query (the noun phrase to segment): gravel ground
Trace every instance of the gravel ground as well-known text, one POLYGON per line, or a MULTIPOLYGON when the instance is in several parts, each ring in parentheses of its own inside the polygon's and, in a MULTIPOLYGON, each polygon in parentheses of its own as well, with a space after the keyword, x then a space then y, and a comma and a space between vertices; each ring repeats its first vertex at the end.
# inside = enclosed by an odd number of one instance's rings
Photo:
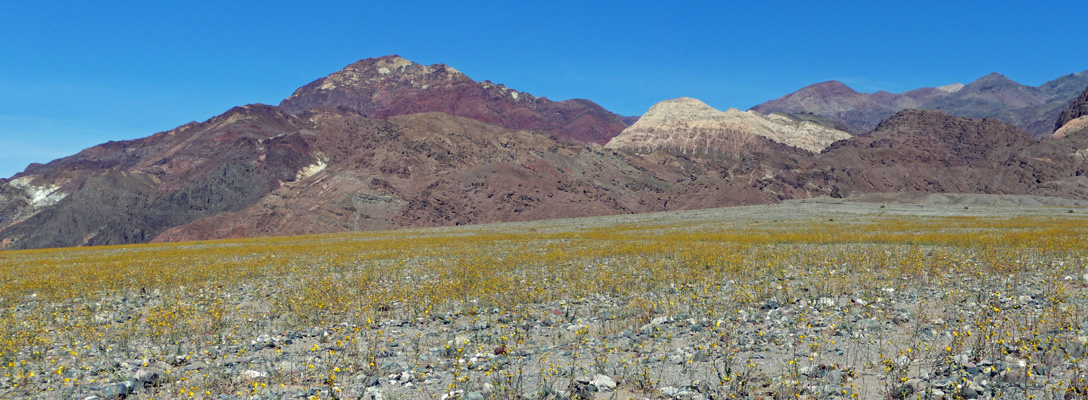
MULTIPOLYGON (((93 399, 140 398, 265 399, 295 398, 406 399, 636 399, 807 398, 828 399, 1077 398, 1086 396, 1088 276, 1084 252, 1011 251, 1009 273, 997 273, 986 251, 925 244, 840 243, 788 245, 804 254, 836 253, 835 260, 850 260, 849 253, 916 259, 922 273, 873 272, 871 263, 805 263, 803 258, 786 258, 765 273, 742 274, 693 286, 680 279, 636 294, 613 291, 588 292, 586 296, 503 306, 455 299, 423 312, 404 302, 383 303, 374 314, 309 320, 278 308, 283 299, 300 296, 298 276, 264 276, 227 285, 147 289, 122 285, 117 290, 87 291, 73 298, 40 298, 36 293, 4 294, 8 343, 27 339, 29 331, 46 338, 1 354, 0 398, 93 399), (179 303, 223 311, 209 328, 178 332, 155 329, 164 310, 179 303), (80 333, 92 329, 101 334, 93 342, 80 333)), ((894 218, 916 221, 960 218, 1079 221, 1088 209, 1067 202, 1049 206, 985 205, 989 201, 924 199, 912 202, 865 199, 793 201, 778 205, 401 231, 397 238, 468 236, 530 231, 541 235, 635 228, 663 238, 688 229, 740 233, 753 228, 788 231, 826 222, 894 218)), ((582 269, 584 286, 618 275, 609 264, 595 260, 582 269)))

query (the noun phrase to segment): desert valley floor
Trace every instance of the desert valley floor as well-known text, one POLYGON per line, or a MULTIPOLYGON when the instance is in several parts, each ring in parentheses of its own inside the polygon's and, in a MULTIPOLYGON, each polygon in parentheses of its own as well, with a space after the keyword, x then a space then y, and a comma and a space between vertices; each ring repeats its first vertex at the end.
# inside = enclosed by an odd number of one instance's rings
POLYGON ((488 225, 163 244, 0 252, 0 398, 397 399, 568 399, 977 398, 1047 399, 1088 397, 1088 322, 1088 202, 1019 196, 950 195, 868 196, 851 199, 814 199, 759 206, 488 225))

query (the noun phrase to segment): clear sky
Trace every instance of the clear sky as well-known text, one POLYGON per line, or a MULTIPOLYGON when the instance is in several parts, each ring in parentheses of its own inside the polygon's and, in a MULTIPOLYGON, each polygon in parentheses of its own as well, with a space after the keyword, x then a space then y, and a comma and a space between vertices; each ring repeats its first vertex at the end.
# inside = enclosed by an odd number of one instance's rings
POLYGON ((267 1, 242 4, 220 1, 183 2, 49 1, 0 1, 0 177, 11 177, 32 162, 46 162, 106 141, 142 137, 192 121, 202 121, 238 105, 253 103, 277 104, 297 88, 360 59, 395 54, 422 64, 445 63, 478 80, 488 80, 550 99, 588 98, 622 115, 640 115, 657 101, 683 96, 698 98, 717 108, 747 108, 817 82, 837 79, 860 91, 900 91, 973 80, 995 70, 1022 84, 1037 85, 1065 74, 1088 70, 1088 1, 991 1, 829 2, 733 1, 615 2, 571 1, 353 1, 335 2, 267 1))

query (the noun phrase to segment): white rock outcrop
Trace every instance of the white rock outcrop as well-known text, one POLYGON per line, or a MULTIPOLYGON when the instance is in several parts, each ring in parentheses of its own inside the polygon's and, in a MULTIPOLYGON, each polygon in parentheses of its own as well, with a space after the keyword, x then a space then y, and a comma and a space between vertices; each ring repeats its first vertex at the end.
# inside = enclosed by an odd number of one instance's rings
POLYGON ((962 89, 966 86, 961 83, 954 83, 946 85, 936 88, 946 93, 953 93, 962 89))
POLYGON ((633 125, 627 128, 609 142, 606 147, 646 153, 662 149, 696 155, 743 151, 759 144, 760 137, 815 153, 819 152, 834 142, 852 137, 848 133, 806 121, 797 121, 782 115, 764 115, 755 111, 744 112, 732 108, 724 112, 713 108, 696 99, 683 97, 657 103, 633 125))
POLYGON ((58 191, 59 187, 55 185, 43 186, 35 186, 31 184, 34 176, 25 176, 13 179, 8 183, 13 187, 25 191, 30 207, 37 209, 55 205, 67 195, 58 191))

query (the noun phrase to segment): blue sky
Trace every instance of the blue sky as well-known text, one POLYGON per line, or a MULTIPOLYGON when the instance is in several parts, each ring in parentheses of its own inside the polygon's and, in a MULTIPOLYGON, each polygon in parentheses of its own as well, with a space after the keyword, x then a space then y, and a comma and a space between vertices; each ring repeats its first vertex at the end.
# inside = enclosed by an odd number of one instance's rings
POLYGON ((272 1, 239 4, 216 1, 198 2, 30 1, 0 1, 0 177, 10 177, 32 162, 46 162, 106 141, 138 138, 217 115, 233 106, 251 103, 276 104, 298 87, 360 59, 395 54, 423 64, 446 63, 477 80, 488 80, 555 100, 586 97, 621 115, 639 115, 657 101, 683 96, 698 98, 717 108, 747 108, 817 82, 837 79, 860 91, 900 91, 973 80, 995 70, 1023 84, 1037 85, 1065 74, 1088 70, 1088 37, 1083 27, 1088 1, 782 2, 503 1, 499 2, 318 2, 272 1))

